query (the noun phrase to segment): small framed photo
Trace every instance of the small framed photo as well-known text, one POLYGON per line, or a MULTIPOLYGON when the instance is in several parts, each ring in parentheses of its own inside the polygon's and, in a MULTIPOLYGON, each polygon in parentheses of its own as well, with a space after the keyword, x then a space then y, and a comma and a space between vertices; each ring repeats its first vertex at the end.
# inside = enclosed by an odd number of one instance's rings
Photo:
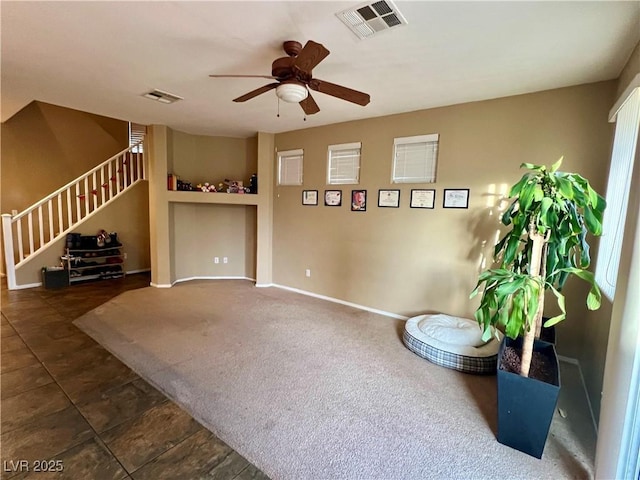
POLYGON ((386 190, 380 189, 378 196, 378 207, 399 208, 400 190, 386 190))
POLYGON ((324 197, 324 206, 341 206, 342 202, 342 190, 325 190, 324 197))
POLYGON ((366 204, 367 190, 352 190, 351 199, 351 211, 366 211, 366 204))
POLYGON ((435 201, 435 189, 412 189, 411 192, 410 207, 415 208, 434 209, 435 201))
POLYGON ((318 191, 316 190, 303 190, 302 195, 302 204, 305 205, 317 206, 318 204, 318 191))
POLYGON ((445 189, 443 199, 443 208, 459 208, 464 209, 468 208, 469 196, 469 189, 445 189))

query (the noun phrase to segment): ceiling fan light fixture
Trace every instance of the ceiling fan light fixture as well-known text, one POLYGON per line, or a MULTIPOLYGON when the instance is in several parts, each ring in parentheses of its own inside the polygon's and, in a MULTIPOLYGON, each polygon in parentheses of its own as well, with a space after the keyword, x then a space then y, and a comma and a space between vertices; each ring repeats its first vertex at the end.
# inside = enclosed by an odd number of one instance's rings
POLYGON ((298 103, 301 101, 306 99, 308 95, 308 90, 304 85, 300 85, 295 83, 283 83, 276 87, 276 95, 282 100, 289 103, 298 103))

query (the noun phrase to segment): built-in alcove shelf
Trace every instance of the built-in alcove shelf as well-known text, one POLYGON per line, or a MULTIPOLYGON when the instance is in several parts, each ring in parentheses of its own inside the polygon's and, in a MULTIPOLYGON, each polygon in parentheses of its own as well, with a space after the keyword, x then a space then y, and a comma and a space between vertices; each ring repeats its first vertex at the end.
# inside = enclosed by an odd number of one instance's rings
POLYGON ((182 191, 167 191, 167 198, 169 202, 180 203, 195 203, 218 204, 249 205, 258 205, 259 195, 255 194, 241 194, 214 192, 182 191))

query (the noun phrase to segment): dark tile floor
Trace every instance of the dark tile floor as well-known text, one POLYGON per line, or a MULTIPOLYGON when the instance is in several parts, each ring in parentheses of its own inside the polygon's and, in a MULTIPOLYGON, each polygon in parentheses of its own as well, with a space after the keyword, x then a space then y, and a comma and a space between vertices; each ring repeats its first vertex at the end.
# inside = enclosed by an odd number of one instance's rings
POLYGON ((213 479, 264 480, 266 476, 185 412, 72 324, 74 319, 124 291, 150 285, 148 274, 137 274, 121 279, 75 285, 58 290, 34 289, 10 291, 2 284, 0 356, 0 405, 1 479, 53 479, 139 479, 213 479))

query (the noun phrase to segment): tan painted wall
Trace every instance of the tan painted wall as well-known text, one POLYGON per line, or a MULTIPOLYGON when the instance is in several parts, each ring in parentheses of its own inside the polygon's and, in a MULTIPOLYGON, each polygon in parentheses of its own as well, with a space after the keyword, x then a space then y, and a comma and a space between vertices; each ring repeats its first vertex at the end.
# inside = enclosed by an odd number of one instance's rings
POLYGON ((178 203, 173 205, 172 213, 175 260, 175 279, 185 279, 194 277, 233 276, 255 278, 255 234, 256 210, 255 206, 178 203), (215 265, 214 260, 217 255, 221 263, 215 265), (228 264, 223 264, 223 257, 228 257, 228 264))
POLYGON ((245 139, 241 138, 220 137, 193 135, 170 129, 171 142, 168 169, 179 176, 182 180, 189 181, 194 185, 207 182, 217 184, 225 179, 242 180, 248 187, 250 174, 255 173, 257 166, 256 138, 245 139))
MULTIPOLYGON (((585 381, 587 391, 594 413, 595 419, 599 420, 602 395, 603 380, 609 333, 609 329, 613 308, 613 303, 604 296, 602 306, 598 311, 592 312, 583 307, 580 314, 582 319, 582 337, 577 351, 573 356, 579 360, 585 381)), ((640 43, 639 41, 622 72, 617 82, 616 95, 612 100, 610 107, 611 108, 633 79, 640 71, 640 43)), ((605 193, 609 162, 607 162, 607 169, 602 181, 603 185, 599 191, 605 193)), ((637 208, 637 201, 635 207, 631 203, 628 208, 637 208)), ((594 260, 598 257, 595 251, 592 256, 594 260)), ((624 257, 620 262, 625 262, 624 257)), ((564 339, 561 335, 559 340, 564 339)))
MULTIPOLYGON (((163 261, 169 274, 158 278, 158 283, 164 285, 193 277, 232 276, 256 278, 256 235, 257 214, 254 206, 185 203, 168 203, 167 230, 159 229, 154 235, 167 237, 166 245, 158 243, 158 255, 168 257, 163 261), (213 260, 217 255, 221 263, 215 264, 213 260), (227 257, 229 264, 222 263, 222 257, 227 257)), ((257 171, 257 136, 246 139, 192 135, 167 128, 166 143, 166 172, 158 171, 154 180, 160 183, 152 203, 161 216, 165 215, 162 204, 167 202, 162 176, 169 172, 179 175, 181 179, 194 184, 207 182, 217 184, 225 179, 242 180, 248 186, 251 174, 257 171)))
POLYGON ((126 122, 39 102, 33 102, 1 125, 2 145, 2 213, 9 213, 13 209, 21 211, 103 161, 126 148, 128 144, 128 126, 126 122))
MULTIPOLYGON (((476 305, 467 298, 477 279, 483 253, 490 253, 496 238, 497 223, 494 192, 515 182, 522 174, 519 168, 521 162, 550 164, 564 154, 564 170, 579 172, 592 180, 596 189, 602 190, 608 166, 612 131, 606 119, 617 85, 610 81, 519 96, 396 115, 278 134, 275 141, 277 150, 304 148, 304 187, 274 187, 274 282, 371 307, 408 316, 428 311, 439 311, 471 317, 476 305), (368 189, 367 212, 351 212, 347 201, 339 208, 301 206, 302 188, 319 190, 321 198, 326 186, 327 145, 362 141, 361 183, 356 186, 341 186, 347 200, 352 188, 368 189), (440 133, 440 145, 436 183, 431 185, 394 185, 390 184, 393 138, 429 133, 440 133), (443 188, 469 188, 471 192, 469 210, 442 209, 443 188), (432 210, 409 209, 410 188, 436 188, 436 208, 432 210), (401 188, 400 209, 377 208, 377 196, 379 188, 401 188), (311 269, 311 278, 304 277, 306 268, 311 269)), ((573 342, 581 339, 579 322, 564 326, 574 332, 560 349, 577 350, 573 342)), ((567 302, 570 310, 585 299, 569 297, 567 302)))

